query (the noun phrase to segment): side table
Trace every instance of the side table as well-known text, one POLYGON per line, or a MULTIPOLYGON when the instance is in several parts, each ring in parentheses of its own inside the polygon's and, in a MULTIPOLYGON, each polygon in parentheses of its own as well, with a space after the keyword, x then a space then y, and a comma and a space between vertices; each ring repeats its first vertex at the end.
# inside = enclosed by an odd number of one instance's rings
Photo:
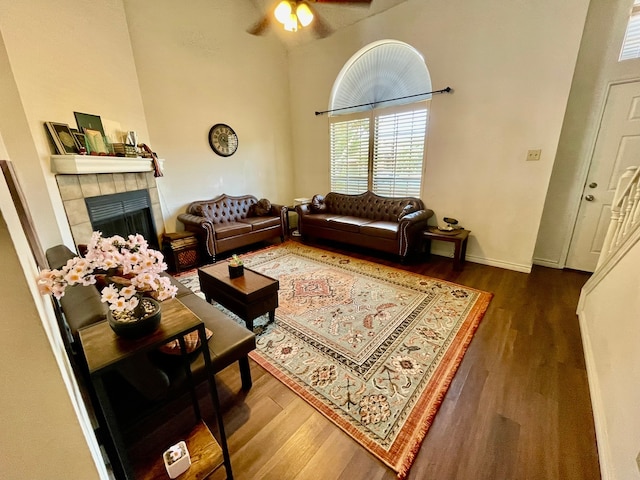
POLYGON ((468 236, 469 236, 470 232, 469 230, 460 229, 449 231, 441 231, 435 226, 429 226, 422 234, 425 241, 425 247, 427 254, 430 254, 430 245, 432 240, 434 240, 454 243, 454 257, 453 268, 456 270, 461 270, 465 261, 468 236))
MULTIPOLYGON (((111 458, 116 478, 133 479, 137 477, 131 464, 120 428, 103 379, 104 374, 126 359, 149 352, 170 341, 178 339, 181 347, 185 371, 191 387, 191 396, 197 425, 186 439, 190 454, 192 447, 196 448, 196 454, 206 450, 206 454, 192 456, 192 465, 184 475, 188 474, 188 478, 205 478, 224 463, 228 480, 233 478, 230 459, 216 384, 203 322, 177 298, 162 302, 162 320, 159 328, 153 333, 138 339, 128 339, 117 336, 109 326, 107 320, 79 330, 80 340, 93 387, 104 419, 115 450, 115 458, 111 458), (219 433, 221 440, 219 445, 202 420, 189 360, 194 353, 187 355, 184 335, 197 330, 200 340, 200 352, 203 356, 213 405, 216 413, 219 433)), ((137 470, 142 472, 159 471, 165 474, 161 452, 149 464, 141 465, 137 470), (163 467, 158 469, 158 462, 163 467)), ((164 449, 182 439, 167 439, 164 449)))
POLYGON ((162 240, 163 253, 167 261, 169 271, 174 272, 179 272, 197 267, 199 264, 198 240, 194 233, 186 231, 185 232, 165 233, 162 240))

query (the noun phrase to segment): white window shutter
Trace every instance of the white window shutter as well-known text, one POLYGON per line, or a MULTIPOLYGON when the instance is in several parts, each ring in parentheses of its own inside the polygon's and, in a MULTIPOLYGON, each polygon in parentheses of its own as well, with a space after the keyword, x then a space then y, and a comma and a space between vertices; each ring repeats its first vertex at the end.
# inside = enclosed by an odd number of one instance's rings
POLYGON ((420 196, 424 154, 425 138, 427 122, 427 109, 424 107, 393 113, 380 114, 376 116, 373 159, 373 191, 379 195, 396 197, 401 196, 420 196))
POLYGON ((366 191, 368 187, 369 143, 370 139, 369 130, 369 117, 338 121, 332 121, 330 125, 331 191, 349 194, 357 194, 366 191))

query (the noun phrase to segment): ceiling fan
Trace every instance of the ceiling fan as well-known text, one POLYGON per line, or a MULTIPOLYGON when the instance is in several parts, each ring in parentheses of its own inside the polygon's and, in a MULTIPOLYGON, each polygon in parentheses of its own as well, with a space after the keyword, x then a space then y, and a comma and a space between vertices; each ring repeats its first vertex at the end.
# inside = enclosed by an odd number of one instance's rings
POLYGON ((253 35, 263 35, 274 20, 282 24, 285 30, 295 32, 300 28, 306 27, 310 25, 313 32, 318 38, 324 38, 332 33, 332 29, 311 5, 316 3, 340 5, 356 5, 367 6, 371 4, 373 0, 282 0, 274 7, 269 12, 265 14, 261 20, 247 30, 247 32, 253 35))

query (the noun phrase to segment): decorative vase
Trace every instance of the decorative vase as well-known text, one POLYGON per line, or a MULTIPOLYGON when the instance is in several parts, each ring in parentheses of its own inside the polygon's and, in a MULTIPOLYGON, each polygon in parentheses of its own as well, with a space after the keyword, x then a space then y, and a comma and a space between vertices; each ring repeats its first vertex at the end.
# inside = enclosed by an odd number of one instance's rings
POLYGON ((235 265, 229 265, 228 267, 229 271, 229 275, 231 279, 233 279, 244 275, 244 267, 243 265, 239 265, 233 266, 235 265))
POLYGON ((142 297, 137 308, 130 312, 114 312, 109 309, 107 315, 109 324, 113 331, 119 336, 130 338, 138 338, 152 333, 157 329, 160 324, 161 316, 161 307, 159 302, 152 298, 146 297, 142 297))

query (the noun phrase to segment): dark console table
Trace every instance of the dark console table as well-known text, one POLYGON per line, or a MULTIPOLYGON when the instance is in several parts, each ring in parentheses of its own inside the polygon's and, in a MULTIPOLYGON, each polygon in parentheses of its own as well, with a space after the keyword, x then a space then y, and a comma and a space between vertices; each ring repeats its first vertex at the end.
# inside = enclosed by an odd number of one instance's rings
POLYGON ((162 458, 162 451, 180 440, 186 440, 188 450, 192 458, 192 466, 179 478, 205 478, 224 464, 228 480, 233 478, 218 394, 203 322, 177 298, 162 302, 162 318, 160 326, 155 332, 139 339, 128 339, 117 336, 105 321, 94 324, 79 331, 80 339, 93 386, 106 423, 106 427, 115 448, 115 458, 111 458, 117 478, 131 479, 138 478, 168 478, 162 458), (161 450, 142 465, 132 466, 110 399, 103 380, 103 375, 123 360, 146 353, 174 339, 178 339, 183 353, 185 372, 190 382, 193 407, 196 419, 196 425, 187 438, 167 439, 161 450), (196 330, 200 338, 200 352, 203 356, 211 393, 212 402, 217 416, 218 429, 221 441, 219 445, 202 420, 189 360, 193 354, 186 355, 186 348, 183 336, 196 330))

